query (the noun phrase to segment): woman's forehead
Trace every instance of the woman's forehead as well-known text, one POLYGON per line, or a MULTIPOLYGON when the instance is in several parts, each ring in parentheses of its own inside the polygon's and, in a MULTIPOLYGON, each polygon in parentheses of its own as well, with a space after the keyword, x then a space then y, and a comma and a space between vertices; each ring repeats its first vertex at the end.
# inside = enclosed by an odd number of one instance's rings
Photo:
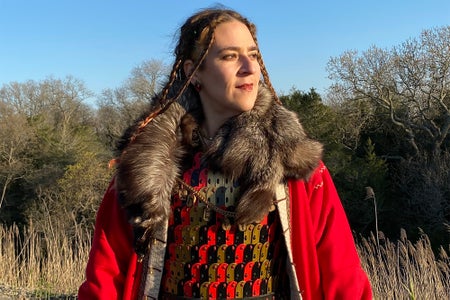
POLYGON ((230 21, 228 22, 224 22, 217 26, 214 32, 214 41, 213 46, 220 48, 253 48, 257 45, 250 31, 246 25, 241 22, 237 21, 230 21))

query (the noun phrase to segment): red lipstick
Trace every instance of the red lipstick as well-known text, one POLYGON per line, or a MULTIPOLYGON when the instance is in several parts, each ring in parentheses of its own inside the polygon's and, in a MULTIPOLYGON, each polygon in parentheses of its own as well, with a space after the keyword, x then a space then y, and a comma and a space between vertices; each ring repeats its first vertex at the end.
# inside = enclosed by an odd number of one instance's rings
POLYGON ((247 91, 249 91, 253 90, 253 84, 241 84, 243 85, 239 85, 237 88, 247 91))

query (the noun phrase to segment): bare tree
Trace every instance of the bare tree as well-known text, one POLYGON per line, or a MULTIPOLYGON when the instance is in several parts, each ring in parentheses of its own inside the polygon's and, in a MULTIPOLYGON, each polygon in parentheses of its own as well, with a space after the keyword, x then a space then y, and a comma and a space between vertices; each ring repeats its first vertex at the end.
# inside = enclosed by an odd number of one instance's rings
POLYGON ((334 123, 335 134, 333 142, 341 145, 346 149, 352 152, 356 151, 360 144, 361 134, 369 125, 373 120, 373 110, 369 103, 364 99, 356 100, 349 102, 338 98, 344 96, 340 93, 330 93, 328 96, 328 100, 330 107, 332 107, 336 115, 336 119, 340 121, 334 123), (341 105, 345 101, 345 105, 341 105))
POLYGON ((8 189, 15 181, 24 177, 29 170, 31 160, 26 154, 26 152, 29 147, 34 141, 35 137, 32 131, 29 127, 25 116, 14 112, 14 109, 1 99, 0 102, 0 182, 1 186, 0 199, 0 209, 4 203, 5 204, 6 196, 8 189))
MULTIPOLYGON (((37 191, 48 188, 49 190, 56 188, 58 179, 63 175, 67 166, 84 159, 85 153, 89 151, 102 155, 102 150, 93 129, 93 113, 91 108, 82 102, 93 94, 85 88, 82 82, 69 76, 62 80, 50 78, 39 82, 29 81, 22 83, 15 82, 3 86, 0 90, 0 177, 1 191, 0 206, 8 203, 8 207, 17 210, 26 210, 27 206, 33 201, 37 191)), ((7 211, 1 210, 2 214, 10 216, 7 211)))
POLYGON ((161 85, 166 78, 169 70, 167 66, 160 60, 151 59, 141 63, 131 71, 131 76, 128 80, 128 88, 133 96, 142 101, 149 101, 159 90, 161 85))
POLYGON ((83 147, 86 145, 79 139, 83 136, 76 134, 81 128, 91 124, 93 118, 92 109, 84 103, 87 99, 93 95, 84 85, 81 81, 68 75, 64 80, 54 79, 48 79, 40 82, 38 86, 39 90, 39 102, 45 104, 45 111, 39 113, 45 117, 44 122, 53 129, 53 133, 56 139, 53 146, 64 153, 75 151, 79 147, 83 147))
MULTIPOLYGON (((391 49, 381 49, 374 46, 360 54, 355 51, 348 51, 338 57, 331 59, 328 64, 329 76, 334 82, 330 90, 331 94, 341 106, 342 110, 350 110, 352 116, 358 116, 359 103, 364 104, 360 117, 371 116, 373 123, 361 130, 366 138, 371 135, 377 137, 383 155, 389 159, 389 178, 390 194, 386 201, 384 225, 391 228, 399 226, 415 231, 419 226, 434 238, 438 243, 448 243, 448 233, 446 225, 449 221, 450 209, 449 194, 450 179, 448 169, 450 158, 448 153, 450 142, 450 26, 428 30, 424 30, 418 39, 410 39, 398 46, 391 49)), ((381 191, 389 186, 380 186, 381 191)))
POLYGON ((123 131, 137 119, 147 108, 151 100, 159 90, 168 73, 168 67, 160 60, 151 59, 142 63, 131 71, 131 75, 124 85, 113 90, 111 89, 104 90, 97 104, 98 108, 97 113, 97 131, 104 141, 111 149, 115 148, 115 144, 118 138, 122 135, 123 131))
POLYGON ((97 133, 100 137, 105 145, 111 150, 115 148, 115 144, 117 140, 121 135, 127 126, 131 124, 138 114, 143 109, 144 105, 134 105, 129 94, 128 89, 121 87, 114 90, 108 89, 103 91, 97 103, 96 126, 97 133))
POLYGON ((330 91, 334 93, 341 93, 347 100, 366 100, 373 106, 373 112, 387 114, 392 123, 404 132, 413 150, 412 156, 426 154, 437 155, 444 141, 448 137, 450 128, 450 45, 450 26, 430 30, 424 30, 419 39, 412 39, 389 51, 378 48, 374 46, 360 55, 355 51, 347 51, 339 57, 333 58, 328 62, 329 78, 335 81, 330 91))

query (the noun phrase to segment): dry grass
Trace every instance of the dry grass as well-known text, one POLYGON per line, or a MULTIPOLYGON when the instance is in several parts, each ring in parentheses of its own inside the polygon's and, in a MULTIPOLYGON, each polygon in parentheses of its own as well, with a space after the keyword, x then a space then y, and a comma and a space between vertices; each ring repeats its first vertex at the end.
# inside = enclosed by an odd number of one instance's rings
POLYGON ((370 279, 373 289, 375 299, 450 299, 450 259, 447 252, 441 247, 438 257, 434 254, 428 238, 425 234, 417 242, 413 243, 406 238, 406 234, 402 231, 402 238, 398 241, 394 243, 386 239, 381 239, 379 248, 377 245, 377 239, 372 235, 369 239, 362 238, 357 247, 362 261, 363 267, 366 271, 370 279))
POLYGON ((90 247, 90 234, 76 229, 74 236, 68 236, 66 232, 50 227, 44 232, 38 232, 31 221, 25 232, 21 234, 17 226, 6 228, 0 225, 0 284, 19 289, 30 291, 35 297, 48 298, 53 295, 74 295, 84 278, 86 264, 90 247))
MULTIPOLYGON (((31 221, 25 233, 21 235, 17 226, 7 228, 0 225, 0 285, 12 287, 17 289, 29 291, 28 295, 39 298, 51 298, 57 295, 75 295, 79 286, 84 279, 84 273, 90 247, 91 233, 75 229, 75 233, 69 237, 66 232, 50 226, 43 232, 38 231, 31 221)), ((449 299, 450 293, 450 258, 445 250, 441 249, 439 256, 435 257, 428 239, 425 234, 419 241, 412 243, 405 236, 397 242, 391 242, 385 238, 381 240, 378 247, 377 239, 373 236, 369 238, 362 238, 357 245, 363 265, 372 283, 375 299, 449 299)))

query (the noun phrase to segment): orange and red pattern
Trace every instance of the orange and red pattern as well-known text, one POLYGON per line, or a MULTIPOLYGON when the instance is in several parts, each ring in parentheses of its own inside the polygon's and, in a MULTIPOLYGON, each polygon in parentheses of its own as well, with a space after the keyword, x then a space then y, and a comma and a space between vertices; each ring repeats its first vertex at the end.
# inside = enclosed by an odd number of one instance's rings
MULTIPOLYGON (((180 191, 172 196, 172 211, 174 212, 169 221, 169 232, 163 283, 164 292, 168 294, 194 298, 211 299, 240 298, 267 295, 271 300, 273 294, 282 295, 287 299, 288 281, 285 269, 286 251, 280 224, 276 211, 271 212, 267 217, 258 224, 251 224, 244 226, 233 225, 227 217, 207 208, 205 204, 200 201, 196 201, 195 196, 187 191, 180 191)), ((239 188, 238 184, 220 175, 208 171, 207 167, 201 165, 201 152, 195 156, 193 167, 184 173, 183 177, 184 181, 198 191, 206 191, 211 190, 215 192, 204 192, 209 202, 223 210, 234 211, 234 206, 239 196, 239 188)))

